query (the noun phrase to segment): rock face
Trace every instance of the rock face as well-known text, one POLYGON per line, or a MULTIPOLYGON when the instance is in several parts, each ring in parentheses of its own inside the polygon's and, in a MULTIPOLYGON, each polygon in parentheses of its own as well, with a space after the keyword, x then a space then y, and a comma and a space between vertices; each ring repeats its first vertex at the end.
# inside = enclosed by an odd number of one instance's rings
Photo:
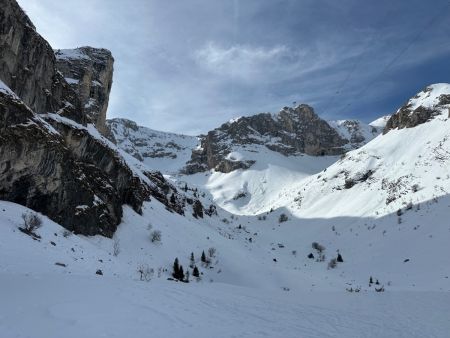
POLYGON ((450 84, 440 83, 428 86, 411 99, 394 114, 389 119, 383 132, 384 134, 393 129, 411 128, 428 121, 434 117, 442 113, 442 110, 450 109, 450 84))
POLYGON ((77 93, 88 122, 93 123, 103 135, 106 131, 106 115, 113 76, 113 66, 114 60, 109 50, 89 47, 83 47, 71 50, 56 50, 55 54, 57 62, 57 68, 64 76, 67 82, 77 93))
POLYGON ((368 142, 377 136, 383 131, 383 127, 377 127, 370 124, 366 124, 358 120, 338 120, 334 121, 328 121, 329 125, 335 129, 341 137, 348 141, 347 145, 348 149, 356 149, 360 147, 368 142))
POLYGON ((72 90, 56 67, 56 60, 51 47, 36 31, 33 25, 15 0, 0 0, 0 79, 20 97, 27 106, 37 113, 43 113, 60 110, 60 108, 67 107, 60 113, 80 123, 85 123, 85 118, 81 109, 80 102, 76 93, 72 90))
POLYGON ((342 154, 345 150, 344 146, 349 142, 340 136, 327 122, 319 118, 311 107, 307 105, 300 105, 294 108, 285 107, 276 115, 265 113, 247 117, 243 117, 229 122, 201 137, 201 148, 192 152, 192 157, 183 171, 189 174, 211 169, 223 172, 228 172, 241 168, 248 168, 254 163, 250 161, 240 161, 229 156, 235 146, 244 146, 252 144, 263 145, 269 149, 283 154, 287 156, 301 153, 314 156, 342 154))
POLYGON ((177 134, 157 131, 144 127, 138 126, 135 122, 121 118, 116 118, 107 121, 108 137, 120 148, 139 160, 143 162, 150 168, 173 174, 178 172, 186 163, 191 157, 192 150, 198 145, 198 137, 177 134))
MULTIPOLYGON (((100 234, 109 237, 113 235, 122 218, 122 204, 128 204, 139 214, 144 201, 153 197, 166 205, 168 210, 183 214, 185 198, 177 193, 175 187, 168 183, 160 173, 145 171, 124 155, 110 142, 99 134, 92 124, 83 125, 91 118, 84 115, 80 104, 87 99, 81 86, 72 88, 56 68, 56 59, 50 46, 35 30, 30 21, 14 0, 0 0, 1 7, 0 20, 0 199, 19 203, 44 214, 68 229, 86 235, 100 234)), ((107 90, 98 92, 95 83, 89 90, 89 98, 95 98, 100 109, 95 122, 101 124, 100 112, 107 105, 112 73, 112 58, 106 51, 83 48, 83 52, 91 56, 84 77, 92 79, 97 77, 107 90), (104 55, 110 61, 111 72, 96 63, 93 59, 100 58, 104 55)), ((81 70, 77 68, 71 74, 81 70)))

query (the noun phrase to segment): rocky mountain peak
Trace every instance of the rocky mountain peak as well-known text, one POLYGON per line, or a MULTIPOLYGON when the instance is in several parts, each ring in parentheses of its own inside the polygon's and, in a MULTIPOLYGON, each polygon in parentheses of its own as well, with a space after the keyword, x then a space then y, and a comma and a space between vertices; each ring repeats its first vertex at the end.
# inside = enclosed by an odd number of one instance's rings
POLYGON ((109 99, 109 94, 112 86, 114 58, 109 50, 101 48, 84 47, 73 49, 59 49, 55 51, 58 69, 63 75, 68 84, 78 93, 87 121, 94 124, 102 134, 106 134, 106 115, 109 99))
POLYGON ((247 116, 232 120, 200 137, 201 147, 193 151, 192 156, 185 169, 185 173, 193 173, 210 169, 214 169, 218 171, 227 172, 237 169, 250 167, 253 163, 252 161, 238 161, 227 158, 235 147, 244 147, 252 145, 261 145, 287 156, 298 154, 305 154, 315 156, 340 154, 344 152, 344 146, 348 141, 342 138, 327 122, 323 120, 315 113, 313 108, 305 104, 294 107, 284 107, 278 114, 263 113, 251 116, 247 116))
POLYGON ((446 114, 450 117, 450 84, 446 83, 439 83, 437 84, 430 85, 413 97, 394 114, 389 119, 383 132, 386 133, 393 129, 411 128, 428 121, 439 115, 446 114))

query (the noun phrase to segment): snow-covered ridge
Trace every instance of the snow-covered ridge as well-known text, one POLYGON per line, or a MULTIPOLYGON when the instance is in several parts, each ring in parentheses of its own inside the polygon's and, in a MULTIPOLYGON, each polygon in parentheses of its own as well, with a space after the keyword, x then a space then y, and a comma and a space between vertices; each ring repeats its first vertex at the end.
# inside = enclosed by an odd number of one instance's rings
POLYGON ((332 120, 327 123, 332 127, 338 132, 340 136, 349 141, 348 148, 351 149, 356 149, 369 142, 381 133, 383 129, 370 124, 366 124, 361 121, 357 120, 332 120))
POLYGON ((123 150, 135 158, 143 162, 148 168, 160 171, 167 174, 176 173, 182 169, 191 156, 192 150, 198 147, 199 142, 197 137, 157 131, 145 127, 139 126, 134 122, 129 120, 116 118, 116 119, 107 120, 107 125, 109 132, 119 148, 123 150))
POLYGON ((67 60, 80 59, 84 59, 88 60, 89 56, 84 53, 83 50, 79 49, 56 49, 55 51, 55 55, 57 59, 67 60))
POLYGON ((426 89, 420 92, 415 96, 408 101, 407 105, 410 110, 414 110, 420 107, 431 108, 437 107, 441 102, 441 97, 444 95, 450 95, 450 83, 439 83, 437 84, 433 84, 426 87, 426 89))
POLYGON ((0 79, 0 92, 12 97, 15 99, 19 99, 17 95, 0 79))

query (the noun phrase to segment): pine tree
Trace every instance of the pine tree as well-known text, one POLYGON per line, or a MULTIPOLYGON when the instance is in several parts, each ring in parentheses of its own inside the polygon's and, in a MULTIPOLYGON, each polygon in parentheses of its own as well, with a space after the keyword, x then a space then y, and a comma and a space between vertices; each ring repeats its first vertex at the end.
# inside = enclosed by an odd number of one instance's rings
POLYGON ((338 253, 337 260, 337 262, 343 262, 343 259, 340 253, 338 253))
POLYGON ((170 203, 173 204, 171 205, 176 204, 176 199, 174 193, 172 193, 170 199, 170 203))
POLYGON ((181 281, 183 280, 185 276, 184 273, 182 265, 180 265, 178 278, 177 279, 181 281))
POLYGON ((194 277, 198 278, 200 275, 198 268, 195 266, 193 270, 193 273, 192 273, 194 277))
POLYGON ((369 284, 372 284, 373 283, 373 279, 371 275, 369 281, 369 284))
POLYGON ((175 260, 173 266, 173 271, 172 276, 177 279, 178 279, 179 274, 180 272, 180 268, 178 258, 175 258, 175 260))
POLYGON ((185 277, 184 282, 189 283, 190 279, 189 281, 190 275, 190 274, 188 270, 187 270, 185 274, 185 277))
POLYGON ((187 183, 185 183, 184 190, 186 193, 188 190, 188 188, 187 183))
POLYGON ((202 251, 201 260, 202 262, 206 263, 206 256, 204 251, 202 251))
POLYGON ((190 268, 194 268, 195 262, 194 254, 192 251, 190 258, 190 268))

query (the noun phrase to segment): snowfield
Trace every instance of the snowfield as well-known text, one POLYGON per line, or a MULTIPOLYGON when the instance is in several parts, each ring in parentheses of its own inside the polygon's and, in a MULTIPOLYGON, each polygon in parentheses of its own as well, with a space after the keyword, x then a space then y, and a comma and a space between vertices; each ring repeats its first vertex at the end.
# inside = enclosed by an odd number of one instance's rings
MULTIPOLYGON (((2 252, 0 266, 0 331, 4 337, 118 337, 141 336, 168 337, 447 337, 450 329, 448 314, 450 310, 450 286, 447 277, 444 291, 433 291, 433 286, 420 291, 399 291, 415 289, 409 283, 378 293, 361 281, 362 290, 358 293, 346 292, 338 280, 346 269, 345 263, 335 271, 326 270, 322 263, 309 263, 317 266, 314 275, 306 278, 307 271, 296 273, 288 287, 278 287, 286 284, 288 275, 282 273, 283 267, 277 268, 266 261, 264 271, 254 267, 256 255, 261 255, 260 261, 266 260, 262 254, 244 246, 238 239, 228 240, 203 224, 196 225, 200 229, 184 229, 183 225, 172 224, 176 228, 163 227, 157 216, 153 220, 163 231, 162 244, 152 244, 144 234, 147 230, 142 218, 128 210, 126 220, 119 230, 120 254, 113 256, 113 241, 102 237, 88 238, 65 234, 63 229, 43 216, 44 225, 37 231, 42 238, 37 241, 17 230, 21 222, 20 216, 27 208, 3 201, 0 206, 1 224, 0 248, 2 252), (225 262, 212 265, 222 267, 225 278, 218 278, 219 274, 206 271, 201 281, 187 284, 167 281, 167 271, 159 279, 156 272, 151 281, 140 281, 136 269, 139 262, 164 264, 169 269, 171 255, 178 254, 184 264, 188 260, 186 246, 197 252, 211 242, 218 246, 217 260, 225 262), (320 281, 327 278, 337 280, 323 285, 320 281), (103 276, 94 274, 97 269, 102 269, 103 276), (241 268, 235 275, 229 270, 241 268), (333 291, 330 285, 341 286, 333 291), (66 267, 54 264, 65 263, 66 267)), ((277 255, 280 262, 289 259, 290 253, 283 255, 280 251, 277 255)), ((377 270, 372 267, 372 272, 381 279, 383 269, 377 270)), ((355 257, 347 253, 343 256, 350 261, 355 257)), ((446 262, 436 261, 437 266, 450 265, 446 262)), ((307 261, 306 257, 300 257, 298 261, 307 261)))
MULTIPOLYGON (((450 207, 450 123, 446 104, 432 120, 413 128, 390 131, 342 157, 284 156, 259 146, 238 148, 229 156, 257 161, 249 170, 237 170, 227 174, 212 171, 188 176, 178 174, 176 168, 185 158, 187 150, 194 146, 195 139, 172 135, 166 140, 174 152, 166 154, 160 148, 165 135, 148 130, 136 129, 129 144, 123 129, 120 150, 99 134, 93 126, 73 126, 85 130, 118 153, 139 176, 162 156, 159 169, 189 198, 199 198, 205 209, 215 202, 218 214, 195 218, 188 204, 185 217, 169 211, 155 199, 144 203, 141 216, 125 205, 123 220, 113 238, 77 236, 42 215, 43 224, 34 238, 18 230, 23 225, 22 214, 33 212, 17 204, 0 201, 0 337, 273 337, 356 337, 450 337, 450 225, 448 218, 450 207), (176 282, 171 278, 175 257, 190 275, 190 283, 176 282), (125 152, 124 145, 132 147, 140 143, 152 155, 140 162, 125 152), (190 265, 199 267, 200 279, 193 277, 190 265), (151 233, 161 231, 161 241, 151 241, 151 233), (210 261, 204 264, 200 258, 203 250, 210 261), (170 154, 176 154, 175 162, 169 165, 170 154)), ((420 93, 410 101, 412 107, 420 106, 435 107, 441 94, 450 94, 450 87, 442 83, 420 93)), ((73 123, 55 115, 47 115, 63 123, 73 123)))

